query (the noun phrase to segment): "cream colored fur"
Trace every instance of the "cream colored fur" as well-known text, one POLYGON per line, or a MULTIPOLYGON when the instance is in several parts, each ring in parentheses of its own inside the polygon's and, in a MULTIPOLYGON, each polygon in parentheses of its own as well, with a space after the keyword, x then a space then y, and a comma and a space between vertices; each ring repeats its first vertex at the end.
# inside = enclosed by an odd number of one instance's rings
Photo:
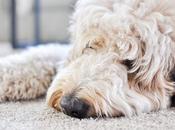
POLYGON ((79 0, 76 5, 76 9, 71 21, 70 31, 72 35, 72 41, 74 45, 71 51, 65 66, 57 75, 48 91, 47 97, 47 101, 50 106, 62 111, 62 109, 59 104, 62 96, 74 93, 77 98, 86 100, 91 105, 91 110, 88 114, 88 116, 117 116, 121 115, 130 116, 144 112, 148 113, 149 112, 167 108, 169 105, 169 98, 172 94, 174 90, 174 83, 169 79, 170 72, 174 69, 175 61, 175 7, 175 0, 79 0), (127 60, 132 62, 132 66, 130 70, 122 63, 127 60))
POLYGON ((170 74, 173 70, 175 65, 175 0, 78 0, 76 6, 75 12, 72 16, 70 30, 72 36, 71 40, 73 44, 68 57, 63 66, 59 68, 53 82, 51 83, 52 78, 55 74, 56 62, 60 60, 57 48, 53 47, 44 51, 40 49, 22 53, 24 55, 18 55, 11 57, 7 57, 0 60, 0 78, 1 82, 0 96, 0 100, 6 100, 29 99, 37 97, 45 93, 47 88, 51 82, 47 95, 47 101, 48 105, 60 111, 63 111, 60 104, 62 97, 73 93, 76 98, 85 100, 90 105, 90 109, 87 116, 103 116, 112 117, 124 115, 129 117, 137 114, 160 110, 169 107, 169 99, 172 95, 174 91, 174 82, 171 81, 170 74), (127 61, 131 62, 131 67, 124 63, 127 61))
POLYGON ((31 48, 20 53, 21 54, 16 54, 1 58, 0 59, 0 102, 9 101, 7 100, 12 101, 28 99, 33 99, 42 95, 45 94, 51 82, 53 77, 56 73, 56 69, 58 65, 57 63, 61 60, 65 59, 66 56, 68 51, 69 46, 57 45, 43 45, 45 46, 34 47, 36 48, 31 48))

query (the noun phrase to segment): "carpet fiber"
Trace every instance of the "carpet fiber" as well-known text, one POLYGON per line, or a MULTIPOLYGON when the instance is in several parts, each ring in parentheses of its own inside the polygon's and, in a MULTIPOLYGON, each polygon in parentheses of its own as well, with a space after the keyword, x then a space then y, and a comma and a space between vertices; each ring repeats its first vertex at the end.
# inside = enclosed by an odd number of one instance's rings
POLYGON ((124 117, 120 118, 106 119, 85 119, 81 120, 72 118, 67 116, 62 113, 59 113, 47 107, 45 103, 45 101, 42 97, 42 99, 38 99, 33 101, 12 102, 8 103, 0 104, 0 130, 55 130, 107 130, 128 129, 132 130, 135 129, 140 129, 138 130, 145 129, 174 130, 175 128, 175 109, 173 109, 165 110, 154 113, 146 114, 141 114, 143 115, 133 117, 129 119, 124 117))

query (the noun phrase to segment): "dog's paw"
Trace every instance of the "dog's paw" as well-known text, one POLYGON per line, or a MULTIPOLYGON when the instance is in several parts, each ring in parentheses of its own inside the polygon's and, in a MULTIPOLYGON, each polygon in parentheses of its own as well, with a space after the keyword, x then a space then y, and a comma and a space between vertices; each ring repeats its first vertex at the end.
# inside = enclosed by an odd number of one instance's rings
POLYGON ((47 92, 46 101, 46 102, 48 106, 53 108, 59 111, 60 111, 60 99, 62 95, 62 92, 60 88, 58 87, 60 86, 58 82, 59 82, 57 78, 55 78, 52 83, 47 92))

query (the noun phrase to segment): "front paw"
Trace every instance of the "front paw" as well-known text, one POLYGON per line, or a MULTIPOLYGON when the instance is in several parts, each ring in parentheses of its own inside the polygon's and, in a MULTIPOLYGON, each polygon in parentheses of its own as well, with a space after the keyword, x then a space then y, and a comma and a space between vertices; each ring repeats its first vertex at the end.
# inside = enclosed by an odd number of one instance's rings
POLYGON ((59 90, 59 84, 57 84, 57 79, 55 79, 52 84, 50 88, 48 89, 46 98, 46 102, 48 106, 53 108, 59 111, 60 111, 60 99, 62 95, 62 92, 60 88, 59 90))

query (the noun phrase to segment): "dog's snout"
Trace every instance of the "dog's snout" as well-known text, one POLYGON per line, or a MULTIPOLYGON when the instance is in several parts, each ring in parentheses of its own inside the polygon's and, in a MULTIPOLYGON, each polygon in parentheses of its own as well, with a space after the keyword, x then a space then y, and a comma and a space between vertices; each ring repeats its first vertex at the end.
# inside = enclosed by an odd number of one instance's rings
POLYGON ((66 96, 62 97, 60 104, 62 109, 64 113, 70 116, 82 119, 82 118, 86 118, 88 113, 89 107, 89 105, 84 101, 80 99, 73 97, 69 96, 66 96))

